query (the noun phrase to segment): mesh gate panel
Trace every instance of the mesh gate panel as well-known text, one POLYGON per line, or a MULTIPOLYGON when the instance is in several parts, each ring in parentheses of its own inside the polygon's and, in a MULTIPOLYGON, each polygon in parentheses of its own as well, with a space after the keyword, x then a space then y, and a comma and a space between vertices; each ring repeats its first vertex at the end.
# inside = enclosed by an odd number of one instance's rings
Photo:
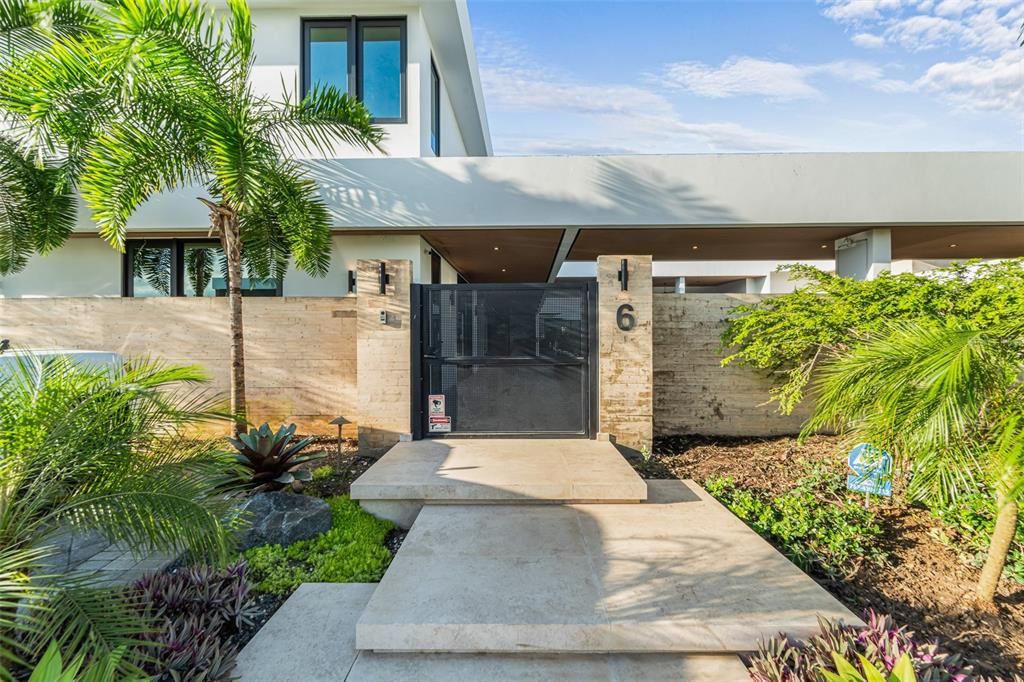
POLYGON ((427 394, 444 394, 454 433, 543 433, 586 434, 590 404, 590 377, 588 361, 590 352, 589 300, 586 286, 456 285, 434 285, 423 289, 423 376, 427 394))

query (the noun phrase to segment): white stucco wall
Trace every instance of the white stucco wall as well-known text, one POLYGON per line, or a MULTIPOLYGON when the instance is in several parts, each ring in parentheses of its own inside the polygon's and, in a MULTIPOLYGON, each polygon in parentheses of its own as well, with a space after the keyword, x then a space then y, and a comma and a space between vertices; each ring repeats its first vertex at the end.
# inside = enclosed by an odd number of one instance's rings
MULTIPOLYGON (((44 256, 34 256, 23 271, 15 275, 0 278, 0 298, 121 296, 122 255, 99 238, 78 237, 70 240, 61 248, 44 256)), ((315 277, 290 267, 285 279, 282 293, 287 296, 348 296, 347 271, 356 269, 356 260, 378 258, 407 259, 413 262, 413 280, 417 283, 430 283, 430 245, 417 235, 334 235, 330 271, 325 277, 315 277)), ((457 274, 448 262, 442 259, 442 283, 455 283, 457 274)))
POLYGON ((18 274, 0 278, 0 297, 10 298, 33 297, 72 297, 121 296, 121 254, 100 238, 79 237, 68 240, 62 247, 44 256, 37 255, 31 258, 26 268, 18 274))
MULTIPOLYGON (((407 259, 413 262, 413 282, 418 283, 430 283, 430 246, 419 235, 400 235, 335 235, 332 240, 333 244, 330 270, 324 278, 311 276, 291 266, 285 278, 283 292, 284 296, 344 296, 349 294, 347 281, 348 271, 356 269, 356 262, 361 259, 407 259)), ((454 273, 447 261, 442 260, 442 276, 444 280, 446 267, 450 273, 454 273)), ((454 283, 454 275, 449 275, 451 282, 443 283, 454 283)))
MULTIPOLYGON (((252 85, 256 92, 275 99, 282 98, 282 85, 292 92, 301 87, 300 65, 302 52, 301 19, 306 18, 360 16, 406 17, 408 61, 406 75, 407 122, 403 124, 380 124, 386 134, 384 149, 387 156, 399 158, 432 156, 429 140, 430 62, 434 47, 419 6, 390 3, 384 5, 366 1, 331 4, 301 4, 293 8, 256 7, 252 10, 256 51, 252 85)), ((442 151, 444 155, 465 155, 466 148, 448 96, 446 82, 452 75, 446 72, 443 62, 436 59, 443 87, 442 108, 442 151)), ((331 156, 342 158, 364 158, 376 155, 359 148, 338 144, 331 156)), ((309 154, 298 153, 304 158, 309 154)))

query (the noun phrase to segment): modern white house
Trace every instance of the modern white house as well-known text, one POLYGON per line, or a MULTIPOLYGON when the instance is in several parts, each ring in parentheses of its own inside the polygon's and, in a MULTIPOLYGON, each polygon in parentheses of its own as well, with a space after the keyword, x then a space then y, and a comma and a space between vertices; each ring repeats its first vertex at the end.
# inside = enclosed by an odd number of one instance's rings
MULTIPOLYGON (((363 99, 387 134, 381 159, 352 148, 337 148, 331 158, 310 160, 310 170, 333 214, 335 235, 331 273, 322 279, 291 271, 282 282, 251 283, 249 294, 338 297, 351 293, 350 274, 359 258, 406 258, 412 261, 415 283, 550 282, 558 278, 593 278, 598 254, 627 252, 652 254, 658 291, 770 293, 793 287, 777 265, 804 261, 854 277, 869 277, 885 269, 921 270, 933 262, 1024 255, 1024 156, 1020 153, 927 153, 658 155, 622 157, 493 157, 466 3, 460 0, 289 3, 279 0, 252 1, 257 47, 254 87, 271 96, 315 82, 329 82, 363 99)), ((207 237, 207 214, 192 192, 184 191, 149 202, 130 222, 128 254, 119 254, 97 237, 86 210, 81 208, 78 233, 60 250, 33 260, 23 272, 0 279, 1 297, 203 295, 223 294, 223 283, 216 280, 199 293, 189 286, 185 267, 193 250, 217 248, 207 237), (155 289, 132 270, 140 258, 166 267, 166 285, 155 289)))

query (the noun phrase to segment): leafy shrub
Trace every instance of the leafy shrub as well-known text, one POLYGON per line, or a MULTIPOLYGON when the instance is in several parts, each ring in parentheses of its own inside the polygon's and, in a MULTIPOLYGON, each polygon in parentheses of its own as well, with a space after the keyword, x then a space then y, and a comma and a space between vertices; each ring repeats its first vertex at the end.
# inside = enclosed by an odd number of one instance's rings
POLYGON ((158 681, 189 682, 203 682, 226 679, 234 664, 237 648, 228 640, 252 621, 254 605, 250 592, 246 565, 242 561, 222 570, 205 567, 184 568, 174 572, 147 575, 132 586, 131 592, 144 616, 156 624, 155 630, 145 637, 154 644, 147 652, 152 658, 141 665, 158 681))
POLYGON ((312 470, 312 480, 319 481, 331 477, 334 473, 334 468, 330 465, 322 465, 312 470))
POLYGON ((292 439, 297 428, 295 424, 280 427, 277 433, 273 431, 267 422, 228 441, 239 451, 235 458, 249 474, 245 484, 255 491, 267 491, 278 490, 289 487, 297 492, 302 490, 303 483, 312 480, 312 475, 309 471, 295 469, 301 464, 323 458, 325 453, 320 453, 298 456, 300 452, 314 440, 310 436, 292 444, 292 439))
POLYGON ((855 627, 824 619, 819 619, 820 631, 805 642, 792 641, 780 636, 759 642, 758 652, 751 659, 749 665, 752 681, 757 682, 819 682, 822 670, 839 674, 841 666, 836 663, 835 656, 851 664, 859 664, 861 655, 873 666, 888 673, 892 672, 904 656, 909 657, 919 682, 964 682, 974 679, 972 667, 963 663, 960 656, 947 653, 936 643, 923 643, 916 641, 914 633, 896 625, 890 616, 880 615, 870 610, 864 614, 865 627, 855 627))
MULTIPOLYGON (((26 353, 0 373, 0 681, 38 662, 52 640, 58 644, 66 663, 82 656, 87 662, 120 647, 133 648, 145 623, 124 599, 122 590, 99 588, 80 576, 61 574, 40 578, 54 562, 53 530, 95 533, 132 548, 136 552, 187 553, 223 559, 229 555, 231 534, 222 521, 232 501, 218 492, 237 474, 221 440, 196 439, 195 432, 221 408, 221 400, 205 396, 200 388, 206 376, 197 368, 134 360, 117 369, 79 365, 64 357, 44 358, 26 353)), ((121 660, 121 672, 134 672, 121 660)))
POLYGON ((736 307, 722 336, 723 345, 734 350, 723 361, 723 365, 735 362, 766 371, 775 381, 770 393, 783 413, 790 413, 801 400, 811 374, 824 354, 846 347, 852 340, 898 320, 937 320, 946 323, 960 322, 980 328, 1024 317, 1024 261, 1019 259, 986 264, 958 264, 932 271, 926 276, 910 274, 883 275, 873 280, 853 281, 803 265, 787 267, 792 277, 806 281, 807 285, 793 292, 768 298, 754 304, 736 307))
POLYGON ((119 665, 126 652, 125 647, 120 647, 111 653, 95 658, 86 666, 84 654, 80 654, 65 664, 58 645, 54 640, 49 646, 34 668, 27 682, 109 682, 116 679, 122 682, 146 682, 146 677, 140 676, 118 674, 119 665))
MULTIPOLYGON (((960 496, 953 502, 942 503, 934 499, 929 502, 929 511, 951 529, 951 534, 937 529, 932 533, 936 539, 955 550, 968 565, 979 568, 985 563, 988 545, 995 526, 995 511, 993 507, 993 493, 981 490, 960 496)), ((1003 576, 1020 583, 1024 583, 1024 524, 1018 526, 1008 554, 1003 576)))
POLYGON ((393 526, 390 522, 379 520, 363 510, 347 496, 337 496, 328 499, 332 512, 332 528, 319 536, 289 546, 269 545, 251 548, 245 554, 255 581, 255 589, 274 594, 288 594, 304 582, 374 582, 379 580, 391 559, 391 552, 382 544, 393 526))
POLYGON ((875 520, 873 512, 854 501, 840 497, 832 500, 818 498, 815 488, 823 485, 821 473, 806 479, 793 490, 769 500, 736 486, 732 478, 712 477, 705 482, 706 490, 760 535, 774 544, 792 561, 804 570, 815 564, 830 574, 851 573, 850 563, 862 558, 880 562, 885 554, 874 544, 882 530, 875 520))

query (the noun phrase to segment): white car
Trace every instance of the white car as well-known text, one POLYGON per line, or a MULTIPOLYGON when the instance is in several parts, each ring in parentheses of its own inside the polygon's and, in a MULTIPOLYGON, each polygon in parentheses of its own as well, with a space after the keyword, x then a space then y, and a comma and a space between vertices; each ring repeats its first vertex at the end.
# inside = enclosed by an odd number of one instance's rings
POLYGON ((117 353, 106 351, 80 350, 73 349, 34 349, 30 350, 7 350, 0 354, 0 378, 11 372, 19 362, 33 357, 43 362, 60 357, 68 358, 73 365, 84 367, 107 368, 112 372, 120 370, 124 362, 123 358, 117 353))

